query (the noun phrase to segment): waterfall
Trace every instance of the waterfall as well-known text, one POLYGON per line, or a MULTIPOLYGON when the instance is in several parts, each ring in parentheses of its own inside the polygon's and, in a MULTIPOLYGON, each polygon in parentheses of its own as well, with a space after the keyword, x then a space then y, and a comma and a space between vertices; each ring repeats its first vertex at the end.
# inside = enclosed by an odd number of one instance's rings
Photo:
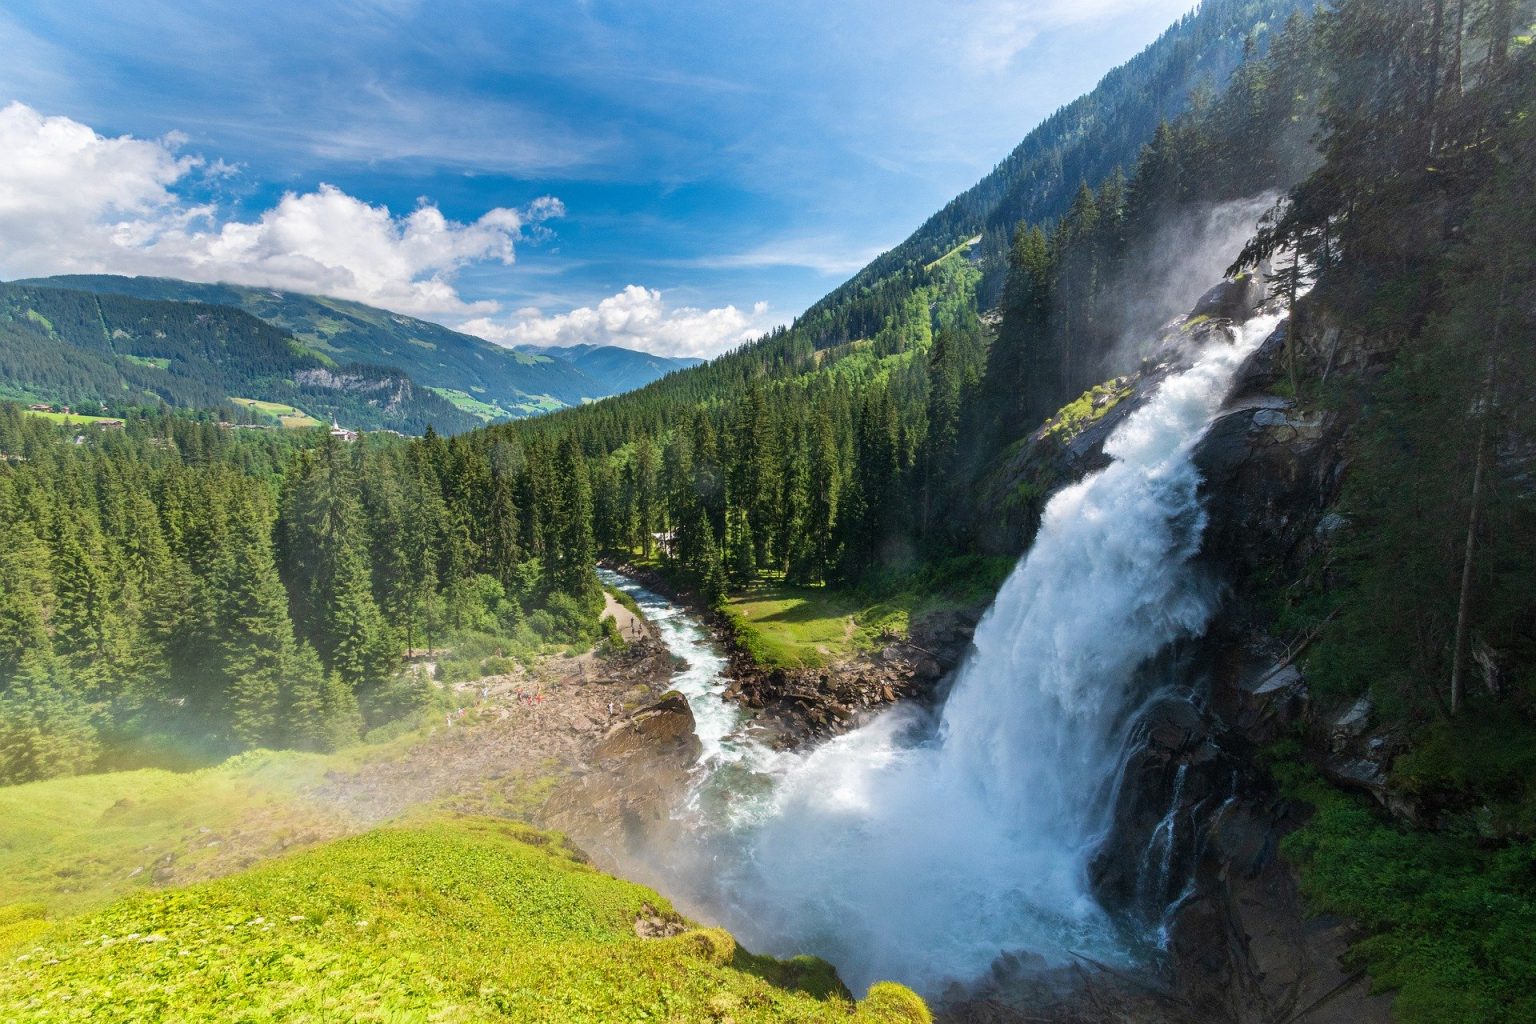
MULTIPOLYGON (((777 757, 770 768, 776 780, 755 813, 712 836, 694 835, 694 849, 674 851, 681 872, 708 878, 697 900, 753 948, 776 953, 812 951, 832 960, 855 991, 880 978, 895 978, 930 993, 981 977, 1001 955, 1048 967, 1066 963, 1074 952, 1124 963, 1127 941, 1093 899, 1085 867, 1109 824, 1113 780, 1134 710, 1146 696, 1132 691, 1137 668, 1173 640, 1203 631, 1216 596, 1191 565, 1205 525, 1191 451, 1223 400, 1237 365, 1275 326, 1277 317, 1260 317, 1197 352, 1188 368, 1170 375, 1106 444, 1111 464, 1051 498, 1035 543, 1010 576, 975 632, 975 647, 936 719, 901 707, 801 757, 777 757)), ((1174 842, 1171 820, 1156 865, 1166 873, 1174 842)))
POLYGON ((1138 872, 1138 898, 1160 912, 1167 902, 1173 858, 1177 841, 1177 818, 1182 807, 1184 786, 1188 765, 1180 763, 1176 769, 1172 797, 1168 811, 1152 832, 1138 872), (1156 874, 1152 872, 1153 854, 1160 850, 1156 874))

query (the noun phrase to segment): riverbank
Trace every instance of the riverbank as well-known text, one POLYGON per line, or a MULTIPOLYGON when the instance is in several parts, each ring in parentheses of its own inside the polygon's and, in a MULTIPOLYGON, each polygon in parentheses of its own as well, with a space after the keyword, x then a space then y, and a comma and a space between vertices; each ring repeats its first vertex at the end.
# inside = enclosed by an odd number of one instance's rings
POLYGON ((787 588, 766 597, 761 589, 731 593, 722 607, 713 606, 694 590, 680 586, 656 566, 609 555, 600 564, 676 602, 703 623, 728 658, 726 696, 752 713, 759 741, 775 749, 800 749, 850 731, 879 711, 903 700, 932 701, 944 676, 957 667, 969 649, 972 635, 996 588, 984 583, 907 601, 864 602, 826 590, 817 606, 806 608, 806 599, 787 588), (811 665, 765 655, 765 650, 790 648, 779 628, 771 645, 761 640, 764 629, 793 622, 803 633, 811 620, 844 636, 842 644, 824 644, 811 665))

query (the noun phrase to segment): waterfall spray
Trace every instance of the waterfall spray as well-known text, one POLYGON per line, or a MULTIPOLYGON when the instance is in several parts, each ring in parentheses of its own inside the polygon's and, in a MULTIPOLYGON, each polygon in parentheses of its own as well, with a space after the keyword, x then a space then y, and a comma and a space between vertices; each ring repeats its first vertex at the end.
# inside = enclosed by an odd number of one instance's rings
MULTIPOLYGON (((1191 451, 1223 400, 1237 365, 1274 327, 1278 318, 1266 315, 1232 332, 1231 344, 1207 343, 1188 368, 1170 375, 1106 443, 1111 464, 1051 498, 1034 545, 1009 577, 975 633, 975 646, 937 719, 901 707, 799 758, 778 757, 765 767, 777 780, 757 813, 714 831, 701 824, 676 856, 693 887, 699 902, 753 947, 779 953, 811 950, 833 961, 855 990, 881 978, 896 978, 932 994, 951 982, 973 982, 1004 954, 1050 967, 1079 952, 1110 961, 1126 959, 1126 941, 1093 898, 1085 868, 1109 824, 1113 779, 1135 708, 1146 695, 1132 692, 1137 668, 1173 640, 1203 631, 1216 597, 1192 566, 1205 524, 1191 451)), ((1166 875, 1175 824, 1170 821, 1153 868, 1166 875)))

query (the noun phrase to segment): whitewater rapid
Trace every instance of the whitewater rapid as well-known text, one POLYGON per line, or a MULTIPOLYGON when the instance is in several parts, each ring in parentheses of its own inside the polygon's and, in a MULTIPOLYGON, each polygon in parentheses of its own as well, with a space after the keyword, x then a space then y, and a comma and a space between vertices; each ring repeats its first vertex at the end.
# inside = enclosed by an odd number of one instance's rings
POLYGON ((733 780, 701 814, 697 797, 680 820, 678 845, 658 855, 664 882, 686 907, 718 919, 752 949, 779 954, 812 952, 831 960, 856 993, 875 980, 896 979, 928 994, 982 977, 1003 956, 1042 968, 1067 963, 1075 953, 1114 963, 1128 960, 1131 940, 1096 903, 1087 878, 1088 862, 1109 826, 1112 790, 1134 710, 1148 694, 1135 692, 1136 669, 1173 641, 1202 632, 1215 606, 1216 591, 1192 566, 1205 525, 1191 451, 1225 398, 1236 367, 1274 328, 1279 318, 1266 315, 1199 350, 1188 368, 1173 374, 1112 434, 1105 449, 1113 462, 1051 498, 1033 546, 1013 571, 977 628, 973 648, 937 717, 899 707, 803 756, 773 755, 742 742, 722 757, 724 739, 714 740, 714 767, 700 768, 696 794, 733 780))
POLYGON ((688 701, 695 720, 695 733, 701 744, 700 764, 705 770, 741 758, 749 747, 749 742, 735 735, 742 717, 738 706, 725 699, 727 659, 713 642, 705 628, 687 614, 685 610, 633 580, 609 569, 598 567, 597 573, 602 583, 611 588, 623 590, 633 598, 665 647, 685 663, 670 679, 668 687, 681 693, 688 701))

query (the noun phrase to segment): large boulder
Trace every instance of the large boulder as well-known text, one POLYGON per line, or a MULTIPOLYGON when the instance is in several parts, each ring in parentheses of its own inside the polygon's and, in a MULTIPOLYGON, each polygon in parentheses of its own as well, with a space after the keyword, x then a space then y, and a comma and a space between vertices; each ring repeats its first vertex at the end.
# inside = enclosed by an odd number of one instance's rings
POLYGON ((1208 318, 1213 319, 1223 319, 1240 322, 1250 319, 1264 302, 1266 298, 1266 290, 1261 278, 1252 274, 1243 274, 1236 278, 1224 280, 1206 292, 1198 301, 1189 315, 1191 320, 1208 318))
POLYGON ((595 746, 588 765, 558 785, 540 812, 540 824, 567 833, 597 864, 609 871, 629 869, 636 859, 668 837, 672 813, 690 781, 690 771, 702 752, 690 706, 681 693, 671 691, 611 727, 595 746))

